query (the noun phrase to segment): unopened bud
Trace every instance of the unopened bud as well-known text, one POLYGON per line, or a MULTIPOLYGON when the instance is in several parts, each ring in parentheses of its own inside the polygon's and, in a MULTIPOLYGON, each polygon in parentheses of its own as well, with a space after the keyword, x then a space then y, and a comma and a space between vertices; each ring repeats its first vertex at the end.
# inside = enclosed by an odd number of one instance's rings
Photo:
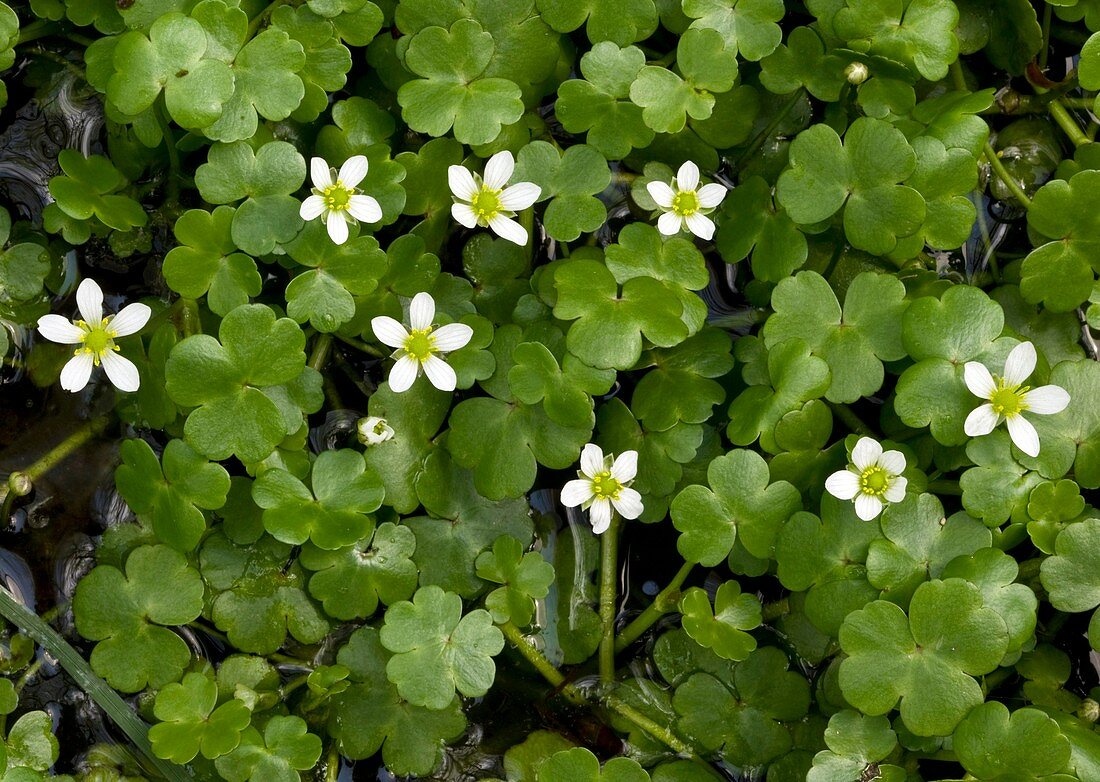
POLYGON ((8 487, 10 492, 17 497, 23 497, 29 495, 33 489, 33 485, 30 477, 25 473, 17 471, 10 474, 8 480, 8 487))
POLYGON ((1083 720, 1094 723, 1100 720, 1100 703, 1090 698, 1085 698, 1081 703, 1078 709, 1078 716, 1083 720))
POLYGON ((870 71, 866 64, 859 62, 853 62, 846 67, 844 74, 848 82, 853 85, 860 85, 870 77, 870 71))
POLYGON ((385 419, 375 416, 360 418, 357 424, 358 439, 361 443, 368 446, 376 445, 393 438, 395 433, 393 428, 389 426, 385 419))

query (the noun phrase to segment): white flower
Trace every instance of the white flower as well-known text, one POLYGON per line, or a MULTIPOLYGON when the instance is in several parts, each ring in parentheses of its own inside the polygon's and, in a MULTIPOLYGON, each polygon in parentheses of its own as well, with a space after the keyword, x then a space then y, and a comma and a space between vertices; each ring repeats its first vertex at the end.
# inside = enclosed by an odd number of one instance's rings
POLYGON ((561 493, 561 502, 567 507, 581 506, 589 511, 594 533, 600 534, 607 530, 611 521, 613 509, 626 519, 635 519, 643 512, 643 506, 640 493, 628 487, 637 473, 638 452, 633 450, 625 451, 616 458, 611 455, 605 457, 600 447, 594 444, 587 444, 581 453, 578 479, 567 482, 561 493))
POLYGON ((984 365, 978 362, 968 362, 964 369, 964 380, 971 393, 989 401, 971 412, 965 421, 964 432, 971 437, 989 434, 1002 420, 1006 420, 1011 441, 1028 456, 1035 457, 1039 454, 1040 446, 1038 435, 1033 425, 1022 416, 1024 412, 1043 415, 1059 413, 1066 408, 1070 400, 1069 394, 1060 386, 1048 385, 1033 389, 1022 385, 1035 369, 1037 352, 1031 342, 1023 342, 1016 346, 1007 357, 1003 376, 993 376, 984 365))
POLYGON ((861 437, 851 452, 851 462, 847 468, 836 472, 829 476, 825 483, 826 491, 841 500, 854 500, 856 514, 861 520, 870 521, 877 517, 886 503, 896 503, 903 500, 906 493, 907 479, 901 475, 907 465, 904 455, 897 450, 883 451, 881 444, 869 437, 861 437))
POLYGON ((50 314, 40 317, 37 325, 39 332, 47 339, 56 343, 78 345, 73 356, 63 367, 60 377, 61 388, 76 393, 87 385, 93 367, 102 364, 110 381, 121 391, 134 392, 140 387, 140 378, 136 366, 129 360, 119 355, 114 339, 137 333, 149 320, 152 311, 147 305, 139 303, 129 304, 115 315, 103 317, 103 292, 93 279, 84 279, 76 292, 78 308, 82 319, 71 322, 60 315, 50 314))
POLYGON ((312 194, 303 201, 299 215, 305 220, 310 221, 319 217, 325 222, 330 238, 338 245, 342 244, 349 238, 348 223, 356 221, 374 223, 382 220, 382 211, 377 200, 371 196, 359 194, 357 187, 367 174, 368 162, 364 155, 356 155, 346 160, 334 180, 333 170, 324 159, 315 156, 311 161, 312 194))
POLYGON ((387 424, 386 419, 376 416, 360 418, 357 424, 358 439, 363 445, 371 446, 384 442, 393 438, 395 433, 393 428, 387 424))
POLYGON ((464 347, 472 337, 473 331, 470 326, 460 323, 451 323, 433 330, 435 303, 431 295, 421 291, 412 299, 409 312, 411 331, 407 331, 401 323, 387 316, 373 317, 371 324, 374 333, 380 342, 396 349, 393 355, 397 360, 388 378, 390 387, 394 392, 402 392, 411 387, 421 369, 436 388, 443 391, 454 391, 457 380, 455 372, 438 354, 450 352, 464 347))
POLYGON ((486 164, 483 178, 460 165, 451 165, 448 170, 448 184, 456 200, 451 210, 454 219, 467 228, 488 227, 499 236, 521 246, 526 246, 528 239, 527 231, 512 218, 516 213, 532 206, 541 194, 541 187, 529 182, 521 182, 505 188, 514 170, 514 160, 510 152, 502 151, 492 156, 486 164))
POLYGON ((663 235, 671 236, 680 232, 685 225, 690 232, 705 240, 711 239, 716 227, 706 215, 721 203, 728 191, 722 184, 712 183, 699 188, 699 168, 691 161, 685 161, 679 169, 671 186, 666 182, 652 181, 646 184, 651 197, 664 212, 658 220, 658 229, 663 235))

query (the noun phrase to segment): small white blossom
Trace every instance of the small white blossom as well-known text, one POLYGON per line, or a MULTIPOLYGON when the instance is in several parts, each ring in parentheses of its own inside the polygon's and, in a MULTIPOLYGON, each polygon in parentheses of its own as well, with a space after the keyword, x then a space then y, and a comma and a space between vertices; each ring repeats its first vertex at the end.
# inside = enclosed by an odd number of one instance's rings
POLYGON ((667 237, 677 234, 685 227, 693 234, 705 240, 711 240, 715 229, 714 223, 706 215, 719 205, 728 191, 722 184, 712 183, 699 187, 700 171, 693 161, 685 161, 680 167, 671 185, 665 182, 651 181, 646 186, 651 197, 664 212, 658 220, 658 230, 667 237))
POLYGON ((972 437, 989 434, 1001 421, 1006 421, 1011 441, 1028 456, 1037 457, 1041 448, 1035 427, 1021 415, 1026 412, 1040 415, 1055 414, 1065 409, 1071 400, 1069 394, 1060 386, 1048 385, 1030 389, 1023 384, 1036 368, 1036 351, 1031 342, 1023 342, 1016 346, 1007 357, 1003 375, 995 376, 980 362, 968 362, 964 369, 964 380, 971 393, 988 401, 969 413, 964 425, 965 434, 972 437))
POLYGON ((357 426, 358 438, 361 443, 368 446, 376 445, 389 440, 393 438, 395 433, 393 428, 387 424, 386 419, 376 416, 371 416, 359 419, 357 426))
POLYGON ((320 218, 324 221, 329 235, 333 242, 339 245, 345 243, 349 234, 348 223, 358 221, 373 223, 382 220, 382 211, 377 200, 371 196, 361 194, 357 188, 368 172, 368 161, 364 155, 356 155, 346 161, 334 179, 333 170, 324 159, 315 156, 311 161, 312 194, 303 201, 299 216, 308 221, 320 218))
POLYGON ((488 227, 499 236, 520 246, 525 246, 528 241, 528 233, 519 223, 512 219, 516 213, 532 206, 541 194, 541 187, 529 182, 521 182, 505 188, 514 171, 514 160, 510 152, 502 151, 492 156, 487 163, 482 177, 460 165, 451 165, 448 170, 448 183, 455 200, 451 211, 455 220, 467 228, 488 227))
POLYGON ((113 316, 103 316, 103 292, 93 279, 84 279, 77 290, 76 297, 81 319, 71 322, 60 315, 50 314, 40 317, 37 325, 39 332, 47 339, 56 343, 78 345, 73 356, 63 367, 60 377, 61 388, 71 392, 78 392, 88 384, 93 367, 102 364, 109 379, 119 390, 129 392, 137 391, 141 383, 138 370, 132 362, 118 354, 114 339, 137 333, 149 320, 152 311, 146 304, 131 303, 113 316))
POLYGON ((395 392, 402 392, 410 388, 422 369, 434 387, 443 391, 454 391, 457 381, 455 371, 438 355, 460 349, 468 344, 473 334, 472 328, 465 324, 454 322, 434 329, 435 301, 429 293, 421 292, 412 299, 409 312, 411 332, 392 317, 382 316, 372 318, 371 325, 375 336, 384 344, 396 349, 392 355, 397 360, 388 377, 390 388, 395 392))
POLYGON ((825 483, 826 491, 841 500, 854 500, 856 515, 864 521, 874 520, 881 512, 885 503, 896 503, 904 500, 908 480, 901 475, 907 465, 904 455, 897 450, 883 451, 881 444, 869 437, 861 437, 851 452, 851 462, 847 468, 836 472, 829 476, 825 483))
POLYGON ((635 450, 625 451, 616 458, 611 455, 604 456, 601 448, 594 444, 587 444, 582 451, 577 479, 569 481, 561 491, 561 502, 567 507, 579 506, 588 510, 594 533, 601 534, 608 529, 611 521, 613 509, 626 519, 635 519, 643 512, 643 506, 640 493, 629 487, 636 475, 638 454, 635 450))

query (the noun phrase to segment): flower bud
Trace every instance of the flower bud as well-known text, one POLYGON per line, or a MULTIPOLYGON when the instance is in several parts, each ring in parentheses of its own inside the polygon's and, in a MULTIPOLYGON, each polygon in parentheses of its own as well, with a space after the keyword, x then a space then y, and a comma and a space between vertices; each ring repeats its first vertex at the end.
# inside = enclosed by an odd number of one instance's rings
POLYGON ((363 445, 371 446, 384 442, 393 438, 395 433, 393 428, 389 426, 385 419, 375 416, 360 418, 357 424, 358 438, 363 445))
POLYGON ((853 62, 846 67, 844 73, 849 83, 853 85, 860 85, 870 77, 870 71, 866 64, 859 62, 853 62))

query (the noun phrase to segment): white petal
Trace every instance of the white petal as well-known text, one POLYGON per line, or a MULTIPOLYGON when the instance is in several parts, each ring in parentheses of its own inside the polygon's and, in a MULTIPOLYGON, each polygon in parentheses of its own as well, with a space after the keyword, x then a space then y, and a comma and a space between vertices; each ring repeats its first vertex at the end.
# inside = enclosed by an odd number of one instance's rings
POLYGON ((142 303, 132 303, 125 307, 109 320, 108 328, 119 337, 131 335, 141 330, 151 318, 151 308, 142 303))
POLYGON ((973 437, 982 436, 990 433, 1000 421, 1000 417, 994 412, 991 404, 984 404, 970 412, 964 424, 964 431, 967 436, 973 437))
POLYGON ((60 375, 60 384, 63 389, 72 392, 77 392, 83 389, 87 384, 94 364, 93 357, 90 353, 84 352, 74 355, 64 366, 60 375))
POLYGON ((478 187, 474 180, 470 171, 463 166, 459 165, 451 165, 448 169, 448 184, 453 195, 460 200, 468 202, 474 198, 478 191, 478 187))
POLYGON ((725 197, 728 191, 725 186, 718 183, 711 183, 704 186, 697 191, 697 197, 702 208, 713 208, 718 206, 725 197))
POLYGON ((1031 375, 1035 368, 1037 359, 1035 349, 1032 343, 1024 341, 1011 350, 1007 358, 1003 377, 1007 384, 1013 386, 1020 385, 1031 375))
POLYGON ((680 232, 682 225, 682 218, 678 215, 672 212, 665 212, 659 218, 657 224, 660 233, 667 236, 673 236, 680 232))
POLYGON ((356 187, 365 177, 368 171, 368 159, 363 155, 357 155, 350 158, 342 165, 338 174, 338 179, 346 188, 351 189, 356 187))
POLYGON ((612 503, 621 516, 626 519, 635 519, 639 517, 644 509, 640 495, 636 490, 629 488, 623 488, 620 492, 618 498, 612 500, 612 503))
POLYGON ((611 507, 610 502, 606 499, 596 499, 589 508, 590 520, 595 534, 601 534, 609 528, 611 519, 611 507))
POLYGON ((1040 449, 1040 444, 1037 432, 1032 424, 1020 415, 1016 415, 1007 420, 1008 429, 1012 442, 1023 452, 1029 456, 1034 457, 1038 456, 1040 449))
POLYGON ((649 194, 659 207, 666 209, 671 208, 676 194, 668 183, 657 181, 652 181, 647 183, 646 188, 649 194))
POLYGON ((82 340, 85 332, 67 319, 59 315, 53 314, 43 315, 38 321, 37 326, 40 333, 47 339, 55 343, 68 344, 79 344, 82 340))
POLYGON ((382 211, 377 200, 371 196, 365 195, 354 195, 349 199, 348 212, 359 221, 367 223, 374 223, 379 222, 382 218, 382 211))
POLYGON ((1055 385, 1046 385, 1034 389, 1026 393, 1025 402, 1028 412, 1039 414, 1054 414, 1060 412, 1066 408, 1070 401, 1070 395, 1062 388, 1055 385))
POLYGON ((964 369, 964 382, 970 392, 981 399, 989 399, 996 390, 996 384, 987 368, 979 362, 966 362, 964 369))
POLYGON ((592 486, 590 481, 586 479, 575 479, 566 483, 561 492, 560 497, 561 503, 567 507, 576 507, 591 499, 594 495, 592 491, 592 486))
POLYGON ((584 446, 580 456, 580 467, 583 474, 589 477, 594 477, 604 471, 604 455, 602 450, 597 444, 589 443, 584 446))
POLYGON ((870 521, 876 518, 880 514, 883 507, 883 503, 879 498, 872 495, 864 494, 859 494, 855 500, 855 508, 857 516, 864 521, 870 521))
POLYGON ((859 490, 859 476, 847 469, 832 473, 826 480, 825 487, 829 494, 841 500, 850 500, 855 497, 859 490))
POLYGON ((713 236, 715 228, 714 223, 706 216, 698 212, 694 212, 684 217, 689 231, 698 237, 705 240, 710 240, 713 236))
POLYGON ((411 329, 423 331, 430 328, 433 322, 436 308, 433 297, 426 292, 419 292, 411 300, 409 311, 411 329))
POLYGON ((468 325, 461 323, 453 323, 442 326, 431 333, 434 340, 435 347, 440 351, 445 353, 460 349, 469 343, 473 335, 473 329, 468 325))
POLYGON ((299 212, 302 219, 308 221, 315 219, 323 214, 326 209, 324 200, 321 196, 315 195, 309 195, 302 203, 299 212))
POLYGON ((502 208, 508 211, 518 212, 531 206, 537 201, 541 194, 541 187, 529 182, 522 182, 509 187, 502 192, 499 197, 502 208))
POLYGON ((331 211, 328 215, 326 221, 326 228, 331 240, 338 245, 345 243, 348 238, 349 233, 347 221, 343 215, 337 211, 331 211))
POLYGON ((520 246, 526 246, 528 239, 527 231, 517 222, 498 213, 490 219, 489 226, 497 235, 520 246))
POLYGON ((78 309, 83 320, 91 326, 98 326, 103 318, 103 294, 98 284, 90 278, 86 278, 80 283, 76 294, 78 309))
POLYGON ((890 481, 884 494, 885 500, 891 503, 895 503, 902 502, 905 498, 907 486, 907 479, 900 476, 890 481))
POLYGON ((109 379, 120 391, 129 392, 137 391, 140 385, 140 377, 136 366, 129 360, 113 351, 106 351, 101 358, 101 362, 109 379))
POLYGON ((634 450, 628 450, 619 455, 614 461, 610 471, 613 478, 624 484, 634 479, 637 473, 638 452, 634 450))
POLYGON ((878 464, 879 459, 882 455, 882 448, 880 443, 869 437, 861 437, 853 449, 851 456, 851 463, 861 472, 869 468, 878 464))
POLYGON ((391 370, 388 380, 391 390, 398 394, 409 389, 415 380, 417 376, 419 368, 419 363, 410 356, 406 355, 398 359, 391 370))
POLYGON ((388 316, 378 316, 371 319, 371 327, 377 339, 385 345, 395 348, 403 348, 409 336, 408 332, 402 324, 388 316))
POLYGON ((904 455, 900 452, 895 450, 891 450, 883 452, 878 461, 878 466, 882 467, 889 475, 899 475, 905 470, 906 462, 904 455))
POLYGON ((422 364, 425 373, 432 385, 442 391, 449 392, 455 390, 457 382, 456 374, 452 367, 439 357, 431 354, 422 364))
POLYGON ((502 190, 514 172, 514 160, 512 154, 506 150, 497 153, 490 158, 485 167, 483 181, 486 187, 492 190, 502 190))
POLYGON ((475 228, 477 225, 477 216, 472 207, 464 203, 454 203, 451 208, 451 213, 456 222, 468 228, 475 228))
POLYGON ((333 183, 331 170, 328 164, 323 158, 317 157, 311 158, 311 177, 314 187, 321 190, 331 187, 333 183))
POLYGON ((696 164, 689 160, 681 165, 677 173, 676 178, 677 188, 681 191, 692 191, 696 190, 698 186, 700 173, 696 164))

